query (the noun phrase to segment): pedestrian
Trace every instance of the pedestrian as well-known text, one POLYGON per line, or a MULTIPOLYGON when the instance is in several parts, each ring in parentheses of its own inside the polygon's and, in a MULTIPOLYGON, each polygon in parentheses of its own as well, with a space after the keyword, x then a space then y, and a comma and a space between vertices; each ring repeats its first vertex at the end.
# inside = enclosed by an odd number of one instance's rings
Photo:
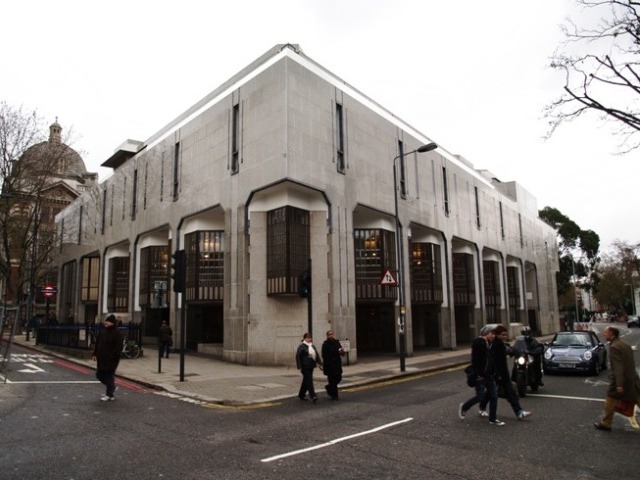
MULTIPOLYGON (((495 339, 492 343, 492 354, 495 370, 495 377, 497 386, 503 389, 505 397, 510 404, 517 418, 521 420, 531 415, 531 412, 525 410, 521 407, 518 396, 514 391, 507 364, 507 349, 505 343, 508 339, 508 330, 504 325, 498 324, 495 328, 495 339)), ((482 417, 488 417, 489 413, 485 410, 490 397, 486 391, 484 397, 479 406, 479 415, 482 417)))
POLYGON ((305 333, 302 341, 298 347, 296 354, 296 363, 297 367, 301 372, 303 377, 300 389, 298 395, 301 401, 307 401, 306 395, 308 391, 309 398, 315 403, 317 399, 314 387, 313 380, 313 373, 317 364, 322 370, 322 360, 320 354, 312 342, 312 335, 309 333, 305 333))
POLYGON ((323 371, 327 378, 328 384, 324 387, 328 395, 335 401, 339 400, 338 391, 338 385, 342 379, 342 362, 341 358, 345 353, 339 341, 335 338, 333 330, 326 331, 326 339, 323 343, 322 348, 323 371))
POLYGON ((172 334, 172 329, 168 324, 166 320, 163 320, 159 332, 158 336, 159 348, 160 349, 159 354, 161 358, 164 357, 168 359, 171 347, 173 345, 172 334))
POLYGON ((640 408, 640 379, 636 370, 634 356, 633 352, 630 346, 619 337, 619 329, 613 326, 607 326, 602 333, 605 339, 609 344, 609 355, 611 368, 609 376, 610 384, 605 399, 605 404, 604 415, 599 422, 594 423, 594 427, 599 430, 611 431, 616 402, 621 400, 634 403, 640 408))
POLYGON ((484 398, 486 392, 489 397, 489 424, 501 426, 506 424, 497 418, 497 392, 495 380, 495 368, 491 353, 492 343, 495 337, 494 327, 484 326, 479 335, 472 343, 471 359, 472 367, 476 377, 475 388, 476 395, 465 402, 459 405, 458 414, 460 419, 464 419, 467 411, 474 405, 481 402, 484 398))
POLYGON ((99 334, 94 348, 93 357, 93 361, 97 361, 97 367, 96 376, 98 380, 106 386, 106 393, 102 396, 100 400, 105 401, 112 401, 116 399, 114 395, 116 390, 115 381, 115 372, 118 366, 121 352, 123 347, 123 336, 118 330, 116 326, 116 315, 110 314, 104 319, 104 328, 99 334))

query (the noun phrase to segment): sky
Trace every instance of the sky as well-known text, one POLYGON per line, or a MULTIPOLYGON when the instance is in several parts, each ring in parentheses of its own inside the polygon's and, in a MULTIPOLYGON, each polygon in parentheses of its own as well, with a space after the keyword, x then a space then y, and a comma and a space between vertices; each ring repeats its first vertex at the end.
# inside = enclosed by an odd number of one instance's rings
POLYGON ((503 182, 516 181, 537 198, 539 208, 554 206, 584 229, 594 230, 601 238, 601 250, 608 250, 613 241, 640 242, 640 224, 637 213, 640 202, 640 150, 619 156, 615 128, 592 115, 567 124, 546 141, 547 124, 542 109, 560 95, 565 79, 547 66, 562 38, 560 26, 568 16, 579 20, 581 13, 573 0, 538 0, 531 2, 508 0, 455 0, 236 0, 232 2, 188 0, 113 0, 99 3, 82 0, 12 0, 3 4, 0 42, 3 46, 3 65, 0 69, 0 101, 38 113, 47 126, 57 119, 68 136, 67 143, 81 154, 89 171, 98 172, 103 181, 112 170, 100 167, 126 139, 145 140, 276 44, 299 44, 305 54, 452 153, 462 155, 478 169, 487 169, 503 182))

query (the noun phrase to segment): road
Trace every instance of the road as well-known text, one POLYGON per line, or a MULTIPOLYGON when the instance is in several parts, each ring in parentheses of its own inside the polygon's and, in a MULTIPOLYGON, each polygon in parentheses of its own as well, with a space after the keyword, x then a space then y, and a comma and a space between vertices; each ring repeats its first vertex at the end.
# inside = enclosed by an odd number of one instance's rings
MULTIPOLYGON (((15 348, 9 383, 0 385, 0 476, 3 480, 138 479, 304 479, 308 478, 445 479, 625 479, 639 477, 635 451, 640 442, 640 431, 632 430, 625 419, 616 417, 613 432, 595 431, 592 425, 601 413, 607 382, 607 371, 596 377, 574 376, 548 376, 537 395, 528 395, 521 403, 535 414, 525 421, 516 420, 504 400, 499 401, 499 417, 508 424, 498 428, 469 412, 464 422, 457 417, 457 405, 472 395, 461 370, 438 372, 375 386, 344 391, 339 403, 323 398, 315 405, 295 398, 273 405, 248 408, 233 408, 195 402, 120 381, 117 402, 99 402, 103 387, 95 382, 92 370, 15 348)), ((632 345, 640 345, 640 330, 635 329, 623 338, 632 345)))

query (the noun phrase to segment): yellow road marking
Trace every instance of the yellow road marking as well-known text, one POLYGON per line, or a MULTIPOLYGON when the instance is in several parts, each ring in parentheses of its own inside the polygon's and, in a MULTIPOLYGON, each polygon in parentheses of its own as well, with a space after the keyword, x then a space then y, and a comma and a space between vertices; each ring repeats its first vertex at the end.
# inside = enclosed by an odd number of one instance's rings
POLYGON ((346 392, 357 392, 375 388, 397 384, 428 377, 447 372, 462 370, 465 366, 464 365, 440 370, 437 370, 420 374, 410 375, 403 377, 361 386, 352 387, 348 387, 340 390, 346 392))
POLYGON ((264 402, 266 403, 261 403, 245 405, 226 405, 211 403, 203 403, 201 406, 205 408, 225 410, 247 410, 254 409, 271 407, 280 405, 280 402, 264 402))

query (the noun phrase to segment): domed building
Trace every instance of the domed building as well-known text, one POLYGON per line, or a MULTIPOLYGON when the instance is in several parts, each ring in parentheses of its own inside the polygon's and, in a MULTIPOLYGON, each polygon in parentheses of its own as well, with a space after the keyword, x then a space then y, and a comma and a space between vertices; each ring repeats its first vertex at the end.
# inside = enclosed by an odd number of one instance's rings
POLYGON ((56 249, 52 247, 56 244, 55 216, 84 192, 95 187, 98 183, 98 173, 88 172, 80 153, 62 142, 62 128, 57 119, 49 128, 49 139, 29 147, 13 165, 10 179, 5 179, 5 189, 13 199, 10 219, 16 227, 17 235, 24 237, 11 242, 13 246, 10 271, 12 285, 21 285, 22 299, 15 299, 15 290, 6 289, 6 302, 11 305, 15 305, 22 300, 28 300, 30 290, 35 296, 32 302, 26 302, 36 310, 25 313, 30 316, 34 314, 44 315, 46 304, 54 311, 55 298, 50 299, 50 306, 41 295, 40 290, 43 285, 56 283, 55 257, 56 249), (29 235, 36 235, 35 249, 31 242, 28 252, 24 252, 27 229, 29 235), (22 268, 26 263, 29 268, 22 268), (35 286, 31 291, 29 285, 35 286))

